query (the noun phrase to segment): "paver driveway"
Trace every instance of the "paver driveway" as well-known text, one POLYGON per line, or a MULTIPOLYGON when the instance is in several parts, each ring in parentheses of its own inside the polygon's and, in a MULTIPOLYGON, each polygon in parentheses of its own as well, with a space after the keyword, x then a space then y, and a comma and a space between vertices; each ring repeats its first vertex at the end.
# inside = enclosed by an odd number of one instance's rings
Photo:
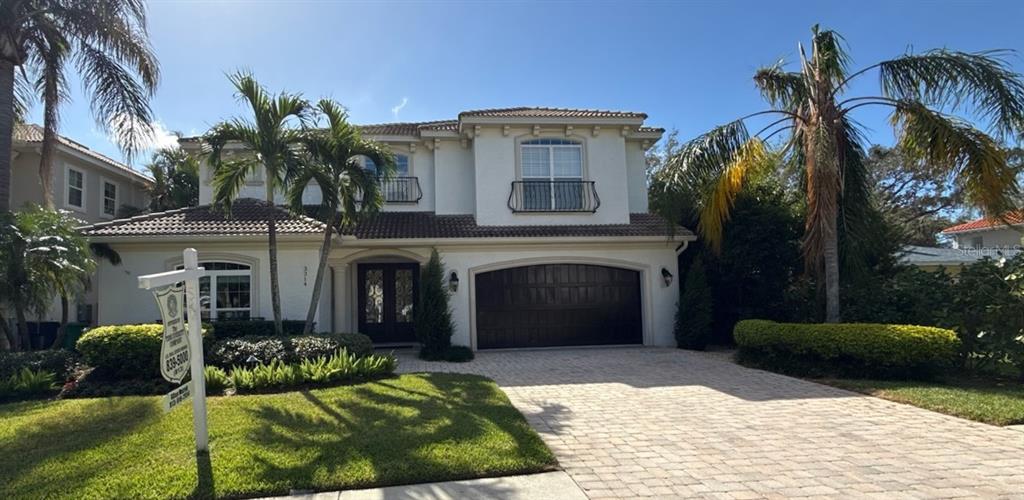
POLYGON ((555 453, 561 465, 591 498, 645 496, 734 498, 831 497, 926 498, 978 497, 991 498, 1024 498, 1024 433, 985 425, 796 379, 739 367, 721 355, 657 348, 610 348, 490 352, 480 353, 474 362, 463 364, 427 363, 403 354, 400 371, 453 371, 481 374, 495 379, 555 453))

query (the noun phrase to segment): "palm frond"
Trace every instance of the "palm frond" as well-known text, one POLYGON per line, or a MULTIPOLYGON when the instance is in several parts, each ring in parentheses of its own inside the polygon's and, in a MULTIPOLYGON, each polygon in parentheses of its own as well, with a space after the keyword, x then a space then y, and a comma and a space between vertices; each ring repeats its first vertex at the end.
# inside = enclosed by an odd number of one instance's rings
POLYGON ((776 64, 758 69, 753 78, 763 98, 773 106, 794 112, 807 97, 807 91, 804 79, 800 73, 786 72, 783 68, 783 62, 779 60, 776 64))
POLYGON ((1016 180, 1016 172, 1007 162, 1005 150, 992 137, 964 122, 928 108, 922 103, 912 100, 899 101, 891 118, 901 148, 910 158, 926 162, 947 169, 953 174, 955 181, 963 190, 968 201, 983 209, 989 217, 1002 217, 1005 212, 1016 208, 1014 200, 1020 196, 1020 188, 1016 180))
POLYGON ((916 55, 910 54, 878 64, 882 91, 886 97, 901 101, 918 100, 929 106, 955 111, 967 107, 982 119, 988 121, 990 127, 1000 134, 1018 134, 1024 131, 1024 78, 1012 70, 1007 58, 1009 51, 994 51, 970 53, 939 49, 916 55))
POLYGON ((701 197, 699 215, 698 231, 714 252, 720 252, 725 223, 729 220, 731 211, 736 197, 745 185, 745 181, 752 172, 760 171, 774 164, 764 143, 757 139, 751 139, 741 146, 732 159, 709 184, 708 189, 701 197))
POLYGON ((677 185, 695 184, 704 182, 711 177, 716 177, 723 167, 734 161, 737 154, 750 138, 749 133, 743 121, 738 120, 717 127, 693 139, 682 146, 677 154, 667 160, 664 170, 658 175, 667 183, 677 185))
POLYGON ((130 159, 148 143, 153 133, 152 123, 154 119, 149 102, 150 91, 134 78, 133 74, 116 60, 104 52, 88 45, 81 45, 76 52, 77 57, 76 64, 87 92, 93 96, 90 105, 98 126, 112 134, 130 159))
POLYGON ((842 36, 833 30, 820 30, 818 25, 813 25, 812 30, 812 46, 813 50, 811 63, 820 74, 834 85, 844 80, 846 76, 849 63, 849 57, 846 51, 845 42, 842 36))

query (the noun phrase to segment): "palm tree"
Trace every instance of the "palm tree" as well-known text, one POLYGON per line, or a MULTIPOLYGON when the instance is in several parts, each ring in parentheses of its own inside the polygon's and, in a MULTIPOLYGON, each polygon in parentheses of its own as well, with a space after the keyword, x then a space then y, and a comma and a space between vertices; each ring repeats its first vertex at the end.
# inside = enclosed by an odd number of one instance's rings
MULTIPOLYGON (((311 105, 299 95, 284 93, 272 97, 249 73, 240 72, 228 77, 236 89, 236 96, 250 108, 253 114, 253 119, 234 118, 215 125, 203 138, 210 148, 208 159, 214 170, 214 204, 230 209, 231 202, 237 197, 247 178, 260 169, 264 170, 265 199, 272 207, 275 202, 275 193, 279 190, 285 191, 301 160, 300 148, 303 137, 302 129, 290 126, 292 120, 306 121, 311 111, 311 105), (224 151, 229 144, 238 144, 246 149, 228 157, 224 151)), ((276 222, 274 212, 270 209, 268 222, 269 262, 273 313, 276 334, 283 335, 278 272, 276 222)))
POLYGON ((130 159, 151 134, 152 113, 149 102, 160 78, 158 64, 148 42, 144 0, 0 0, 0 210, 9 210, 9 195, 11 135, 15 118, 24 115, 29 99, 40 98, 44 106, 44 131, 39 172, 46 208, 53 208, 53 165, 59 122, 59 106, 68 99, 67 75, 72 66, 81 77, 84 89, 91 99, 91 108, 99 126, 114 135, 130 159))
POLYGON ((801 44, 799 70, 787 71, 781 62, 756 71, 754 81, 770 108, 715 128, 685 144, 659 175, 671 186, 689 185, 697 191, 698 230, 713 249, 720 247, 723 225, 728 219, 732 203, 750 173, 769 162, 769 139, 782 133, 784 155, 801 170, 807 205, 804 247, 807 270, 824 278, 827 322, 840 321, 839 280, 839 225, 852 239, 867 232, 865 213, 870 207, 862 137, 851 113, 866 106, 887 106, 899 145, 913 160, 941 166, 964 191, 968 200, 995 217, 1012 208, 1019 189, 999 140, 1013 140, 1024 131, 1024 84, 1020 75, 1011 70, 1004 51, 969 53, 941 49, 901 56, 850 73, 843 39, 835 32, 813 27, 809 57, 801 44), (877 73, 881 90, 878 95, 847 97, 851 82, 870 73, 877 73), (950 113, 967 112, 988 123, 989 134, 950 113), (745 122, 755 117, 772 116, 774 121, 750 135, 745 122))
POLYGON ((379 210, 383 203, 383 197, 379 187, 381 181, 393 176, 395 167, 393 154, 381 144, 362 138, 358 128, 348 123, 346 113, 342 106, 330 100, 324 99, 317 104, 318 111, 327 118, 327 128, 309 131, 303 143, 309 159, 295 176, 288 194, 288 201, 293 211, 300 212, 304 211, 303 194, 310 181, 315 181, 321 194, 321 215, 326 224, 314 286, 304 328, 304 334, 311 334, 336 225, 349 226, 368 214, 379 210), (369 158, 378 168, 375 173, 363 168, 359 161, 360 156, 369 158))
POLYGON ((150 201, 149 210, 156 212, 198 205, 199 192, 199 159, 194 155, 180 149, 163 149, 154 153, 151 161, 146 167, 155 182, 149 189, 150 201))

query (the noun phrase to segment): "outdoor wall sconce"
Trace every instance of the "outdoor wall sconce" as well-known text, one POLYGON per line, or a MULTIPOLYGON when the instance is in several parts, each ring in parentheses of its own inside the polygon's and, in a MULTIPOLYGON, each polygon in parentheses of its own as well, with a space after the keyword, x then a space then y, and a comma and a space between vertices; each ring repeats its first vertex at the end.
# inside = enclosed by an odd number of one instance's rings
POLYGON ((459 279, 457 274, 455 271, 451 271, 449 278, 449 287, 452 292, 456 292, 458 288, 459 283, 459 279))
POLYGON ((661 270, 661 274, 664 281, 666 287, 671 285, 673 280, 673 275, 670 271, 663 267, 661 270))

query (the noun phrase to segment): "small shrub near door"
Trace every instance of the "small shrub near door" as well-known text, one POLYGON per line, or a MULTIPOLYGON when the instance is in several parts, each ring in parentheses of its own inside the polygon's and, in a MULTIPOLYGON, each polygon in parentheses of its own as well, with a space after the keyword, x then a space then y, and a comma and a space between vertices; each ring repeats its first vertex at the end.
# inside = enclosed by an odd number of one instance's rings
MULTIPOLYGON (((105 377, 121 379, 151 379, 160 377, 159 358, 163 332, 163 324, 141 324, 139 325, 117 325, 97 327, 83 334, 77 343, 76 348, 81 354, 86 364, 96 369, 97 374, 105 377)), ((209 332, 203 330, 204 337, 209 332)))
POLYGON ((942 328, 918 326, 859 323, 839 324, 809 324, 779 323, 763 320, 745 320, 737 323, 734 333, 738 348, 738 360, 744 364, 802 376, 831 376, 855 378, 923 378, 931 376, 954 364, 960 344, 955 332, 942 328))
POLYGON ((235 365, 246 365, 251 355, 260 362, 267 363, 276 360, 292 363, 321 356, 329 356, 342 348, 360 357, 372 354, 372 341, 365 335, 354 333, 341 333, 288 337, 273 336, 232 338, 215 342, 207 352, 207 364, 228 368, 235 365))
POLYGON ((429 360, 445 360, 445 354, 451 345, 451 340, 454 330, 449 302, 449 293, 445 280, 443 264, 436 249, 434 249, 428 262, 422 271, 419 299, 414 312, 414 322, 416 335, 421 345, 420 357, 429 360))
POLYGON ((42 370, 33 370, 29 368, 23 368, 17 372, 5 377, 0 377, 0 402, 36 397, 52 395, 58 387, 54 373, 42 370))
POLYGON ((35 371, 43 371, 53 373, 59 382, 63 382, 71 375, 75 368, 81 361, 80 356, 76 353, 64 350, 45 350, 43 351, 6 352, 0 352, 0 378, 10 377, 26 368, 35 371))
POLYGON ((687 349, 704 350, 707 346, 712 336, 712 297, 707 281, 702 258, 698 256, 693 262, 686 274, 682 294, 678 303, 675 321, 675 336, 679 348, 687 349))

